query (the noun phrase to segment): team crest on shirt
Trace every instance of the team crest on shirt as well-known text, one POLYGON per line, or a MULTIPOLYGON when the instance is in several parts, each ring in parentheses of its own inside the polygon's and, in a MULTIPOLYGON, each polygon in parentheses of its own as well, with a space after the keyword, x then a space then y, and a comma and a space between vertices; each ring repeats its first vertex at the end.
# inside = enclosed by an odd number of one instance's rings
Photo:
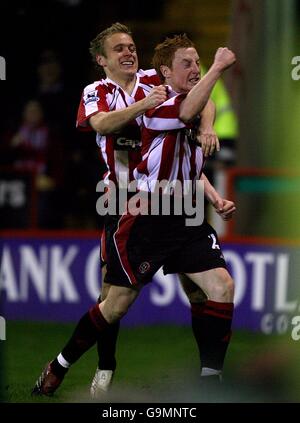
POLYGON ((139 269, 139 273, 143 274, 149 271, 150 267, 150 263, 148 262, 142 262, 139 266, 138 271, 139 269))
POLYGON ((97 90, 92 90, 94 91, 91 91, 85 95, 84 94, 83 100, 85 105, 86 105, 91 102, 97 102, 99 99, 98 95, 97 90))

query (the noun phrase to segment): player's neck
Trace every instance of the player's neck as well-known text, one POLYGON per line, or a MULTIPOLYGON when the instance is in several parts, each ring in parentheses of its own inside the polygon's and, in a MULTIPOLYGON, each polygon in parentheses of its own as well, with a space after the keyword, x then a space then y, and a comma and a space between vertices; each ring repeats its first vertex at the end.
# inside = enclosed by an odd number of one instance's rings
POLYGON ((128 75, 128 77, 126 78, 110 78, 114 81, 128 94, 131 95, 135 86, 136 82, 136 75, 128 75))

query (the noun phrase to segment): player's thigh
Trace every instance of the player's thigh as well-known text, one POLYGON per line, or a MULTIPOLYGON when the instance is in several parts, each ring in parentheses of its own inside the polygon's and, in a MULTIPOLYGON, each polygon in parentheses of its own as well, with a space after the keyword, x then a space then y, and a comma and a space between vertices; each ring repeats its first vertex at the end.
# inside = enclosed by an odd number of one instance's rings
POLYGON ((193 303, 197 303, 205 301, 207 298, 207 296, 205 292, 188 277, 184 274, 178 274, 179 279, 182 287, 190 302, 193 303))
POLYGON ((209 299, 214 301, 221 302, 232 302, 234 294, 234 284, 233 280, 228 272, 225 268, 215 268, 209 270, 197 273, 186 273, 187 276, 198 286, 206 293, 209 299))

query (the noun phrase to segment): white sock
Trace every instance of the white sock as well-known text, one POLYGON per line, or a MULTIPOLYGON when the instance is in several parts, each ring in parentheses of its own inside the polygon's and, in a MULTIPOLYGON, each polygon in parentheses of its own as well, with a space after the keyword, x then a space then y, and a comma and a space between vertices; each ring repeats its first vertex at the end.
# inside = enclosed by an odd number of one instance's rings
POLYGON ((65 368, 69 368, 71 365, 68 361, 67 362, 61 353, 57 356, 57 359, 60 365, 65 368))
POLYGON ((201 377, 211 376, 216 375, 221 375, 223 371, 210 368, 204 367, 203 367, 201 371, 201 377))

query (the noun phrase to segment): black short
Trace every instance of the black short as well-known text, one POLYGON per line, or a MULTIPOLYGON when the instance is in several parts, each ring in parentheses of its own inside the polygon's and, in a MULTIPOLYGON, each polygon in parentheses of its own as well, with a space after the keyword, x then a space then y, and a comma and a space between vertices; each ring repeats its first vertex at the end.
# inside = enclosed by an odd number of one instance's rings
POLYGON ((110 245, 107 270, 105 281, 113 285, 128 286, 139 284, 145 284, 151 281, 154 274, 163 266, 164 273, 196 273, 220 267, 227 268, 221 249, 216 232, 205 220, 201 226, 186 226, 184 216, 151 216, 140 215, 136 216, 124 215, 120 220, 117 230, 110 245))
MULTIPOLYGON (((101 237, 101 243, 100 256, 101 268, 107 264, 107 257, 110 253, 112 246, 114 242, 113 236, 116 231, 118 227, 118 223, 122 215, 116 214, 113 215, 107 214, 104 217, 104 222, 101 237)), ((115 194, 116 198, 116 210, 119 210, 119 195, 118 190, 115 194)), ((127 197, 130 198, 135 193, 127 193, 127 197)))
POLYGON ((113 241, 113 236, 117 229, 120 216, 118 215, 105 215, 104 222, 104 226, 102 231, 101 242, 101 257, 100 255, 101 263, 101 267, 105 266, 107 263, 107 257, 110 253, 114 239, 113 241))

